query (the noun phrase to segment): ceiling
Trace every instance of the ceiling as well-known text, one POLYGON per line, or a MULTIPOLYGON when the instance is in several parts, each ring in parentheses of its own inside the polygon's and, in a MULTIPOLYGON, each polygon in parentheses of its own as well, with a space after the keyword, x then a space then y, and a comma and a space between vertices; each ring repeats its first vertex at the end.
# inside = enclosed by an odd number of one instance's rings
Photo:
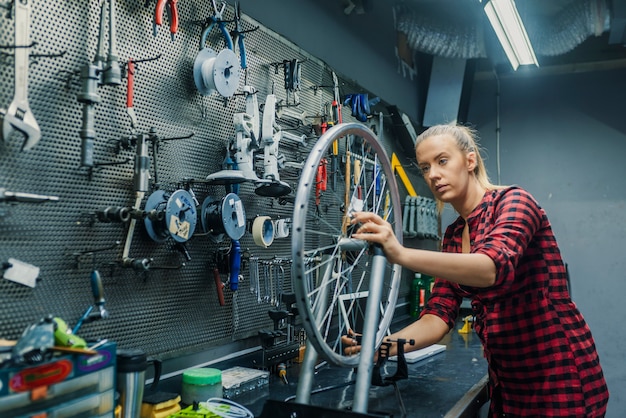
MULTIPOLYGON (((420 65, 420 56, 437 56, 475 60, 477 71, 497 71, 502 74, 513 72, 482 9, 481 0, 406 0, 402 1, 352 0, 318 0, 320 5, 326 9, 330 18, 339 20, 386 60, 396 60, 395 52, 398 30, 410 39, 409 45, 415 54, 416 66, 420 65)), ((579 72, 591 69, 626 67, 625 29, 626 25, 626 0, 517 0, 517 6, 539 61, 539 67, 520 67, 516 73, 533 72, 579 72)))

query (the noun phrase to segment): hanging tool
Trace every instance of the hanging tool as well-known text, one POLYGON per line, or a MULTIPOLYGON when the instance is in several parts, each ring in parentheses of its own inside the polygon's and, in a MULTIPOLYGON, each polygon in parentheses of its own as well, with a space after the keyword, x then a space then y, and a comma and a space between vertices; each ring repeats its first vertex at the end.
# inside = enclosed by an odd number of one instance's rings
POLYGON ((15 0, 13 3, 15 7, 15 41, 14 66, 15 70, 14 81, 14 97, 6 112, 1 111, 3 118, 2 135, 3 139, 6 143, 15 129, 24 135, 25 139, 21 150, 29 150, 37 144, 41 137, 41 131, 28 103, 28 72, 29 64, 30 24, 31 0, 15 0))
POLYGON ((234 50, 233 38, 232 38, 225 25, 226 21, 223 20, 223 13, 226 6, 225 2, 222 3, 222 7, 218 10, 215 0, 212 0, 214 14, 207 19, 208 24, 202 32, 200 44, 200 51, 206 47, 206 42, 209 35, 213 28, 217 25, 221 32, 225 42, 227 49, 234 50))
POLYGON ((135 134, 138 127, 138 123, 136 113, 134 109, 134 81, 135 67, 133 59, 129 58, 127 65, 127 109, 126 109, 130 119, 131 129, 131 134, 135 134))
POLYGON ((266 98, 265 106, 264 107, 261 142, 264 148, 264 175, 262 180, 258 182, 258 186, 255 190, 255 193, 261 196, 278 197, 288 195, 291 191, 291 186, 280 180, 279 167, 279 163, 284 161, 284 156, 279 151, 279 144, 282 134, 279 126, 275 123, 276 109, 276 96, 270 93, 266 98))
POLYGON ((119 58, 117 50, 116 33, 116 23, 115 0, 108 0, 109 8, 109 30, 108 34, 109 44, 109 48, 107 58, 102 70, 102 85, 115 86, 121 85, 121 69, 119 63, 119 58))
POLYGON ((229 263, 229 285, 231 290, 234 291, 238 290, 239 279, 241 262, 241 248, 240 244, 238 240, 232 240, 232 246, 230 254, 229 263))
POLYGON ((333 124, 338 124, 342 123, 341 100, 339 91, 339 87, 338 78, 334 71, 332 72, 333 84, 333 93, 332 110, 333 124))
POLYGON ((233 44, 237 44, 239 48, 240 61, 242 70, 247 70, 247 58, 244 40, 244 34, 250 32, 257 30, 258 26, 250 30, 242 30, 241 25, 241 7, 240 2, 236 1, 235 4, 235 29, 231 33, 231 37, 233 41, 233 44))
POLYGON ((225 306, 225 303, 223 291, 224 285, 221 280, 220 273, 219 269, 216 266, 213 270, 214 279, 218 296, 218 298, 220 306, 225 306))
POLYGON ((93 312, 94 305, 89 306, 75 325, 71 332, 73 334, 77 334, 82 325, 88 323, 101 319, 108 318, 109 314, 105 307, 105 302, 104 293, 101 276, 98 270, 94 269, 91 274, 90 280, 92 292, 94 297, 95 305, 98 309, 97 312, 93 312))
MULTIPOLYGON (((361 180, 361 160, 357 157, 356 156, 354 163, 354 173, 353 175, 354 183, 357 195, 356 198, 360 200, 361 200, 361 211, 362 209, 362 188, 360 184, 361 180)), ((356 211, 360 211, 359 209, 355 209, 356 211)))
MULTIPOLYGON (((333 84, 333 91, 332 112, 333 124, 338 124, 342 123, 341 103, 338 79, 334 71, 332 72, 333 84)), ((338 138, 332 143, 331 168, 332 181, 331 186, 333 190, 336 190, 339 165, 339 151, 338 138)))
POLYGON ((367 92, 360 94, 347 94, 343 104, 346 105, 351 105, 352 114, 357 120, 362 122, 366 122, 369 116, 371 116, 371 107, 379 103, 381 98, 377 97, 369 100, 367 92))
POLYGON ((284 78, 284 86, 287 94, 286 101, 288 106, 290 101, 289 98, 291 92, 293 95, 293 105, 299 105, 299 100, 298 91, 300 90, 301 78, 301 62, 296 59, 290 60, 283 60, 284 78))
POLYGON ((0 202, 18 202, 35 203, 39 203, 49 201, 58 201, 60 197, 56 196, 52 196, 42 195, 27 193, 16 192, 12 192, 0 187, 0 202))
POLYGON ((260 121, 258 104, 257 99, 257 92, 253 86, 243 86, 243 92, 246 102, 246 111, 233 114, 233 120, 235 131, 235 162, 230 156, 230 146, 226 146, 226 156, 222 170, 211 174, 207 176, 207 180, 213 184, 235 184, 247 181, 256 182, 260 180, 254 170, 254 152, 258 150, 260 137, 260 121))
POLYGON ((321 217, 320 205, 321 201, 321 194, 327 190, 327 169, 328 161, 324 158, 322 158, 318 166, 316 175, 315 196, 316 212, 316 216, 321 217))
POLYGON ((346 210, 345 209, 344 219, 342 227, 342 234, 345 235, 350 224, 350 214, 348 210, 350 206, 351 194, 351 155, 350 151, 346 151, 345 177, 345 186, 344 203, 346 210))
POLYGON ((160 142, 191 138, 194 133, 182 137, 164 138, 158 138, 155 127, 151 127, 148 133, 140 133, 123 139, 122 143, 126 142, 128 146, 135 145, 136 150, 133 179, 134 189, 136 193, 135 203, 130 213, 131 217, 121 261, 123 267, 131 267, 138 271, 145 271, 157 269, 180 269, 184 264, 156 267, 151 265, 152 259, 136 259, 129 256, 134 231, 137 220, 142 219, 151 238, 156 242, 164 242, 170 237, 174 239, 175 245, 189 261, 189 254, 183 244, 190 238, 194 231, 196 222, 196 214, 195 203, 193 195, 185 190, 179 190, 170 195, 159 189, 157 162, 158 147, 160 142), (151 142, 153 152, 154 178, 152 185, 153 189, 157 189, 146 202, 143 213, 147 216, 133 216, 142 213, 139 208, 144 197, 150 186, 150 160, 148 150, 148 141, 151 142))
POLYGON ((412 184, 400 162, 396 154, 392 153, 391 162, 392 171, 396 172, 400 178, 407 191, 409 195, 413 197, 417 197, 417 194, 412 184))
POLYGON ((202 31, 199 48, 199 52, 194 61, 193 72, 195 85, 199 92, 204 95, 209 95, 216 91, 225 98, 231 97, 235 92, 239 84, 240 72, 240 65, 239 60, 234 51, 233 42, 230 34, 226 28, 225 21, 221 18, 226 5, 222 2, 222 8, 218 10, 215 0, 212 0, 214 12, 212 16, 207 19, 208 24, 202 31), (217 23, 226 44, 227 48, 222 50, 218 53, 210 48, 206 47, 206 42, 209 35, 217 23))
POLYGON ((80 132, 81 142, 81 167, 94 168, 94 142, 96 137, 95 124, 95 107, 101 100, 97 88, 102 85, 116 86, 121 84, 121 70, 119 66, 116 43, 115 24, 115 15, 114 0, 102 0, 100 12, 98 40, 93 62, 85 65, 80 71, 81 89, 77 95, 78 102, 83 104, 82 125, 80 132), (107 1, 109 6, 109 52, 105 58, 104 41, 106 24, 106 11, 107 1))
POLYGON ((157 0, 154 17, 153 33, 156 38, 158 31, 158 27, 162 25, 163 12, 165 8, 167 13, 170 24, 170 28, 171 38, 173 42, 175 40, 175 36, 178 30, 178 19, 177 0, 157 0))

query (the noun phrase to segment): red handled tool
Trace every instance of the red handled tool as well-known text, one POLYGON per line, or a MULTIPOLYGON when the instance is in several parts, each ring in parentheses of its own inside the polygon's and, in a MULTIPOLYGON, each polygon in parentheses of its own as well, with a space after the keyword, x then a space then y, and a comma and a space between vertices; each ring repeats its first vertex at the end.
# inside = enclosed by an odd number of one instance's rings
POLYGON ((131 122, 131 132, 134 133, 137 128, 137 119, 135 111, 133 106, 134 96, 134 79, 135 69, 134 62, 132 58, 130 58, 127 64, 128 68, 127 81, 127 102, 126 100, 127 114, 129 115, 131 122))
POLYGON ((163 11, 167 5, 167 11, 168 17, 170 24, 170 30, 172 41, 175 41, 175 36, 178 30, 178 21, 177 0, 157 0, 155 9, 154 22, 154 36, 158 35, 157 34, 158 26, 162 26, 162 21, 163 11))
POLYGON ((327 166, 328 162, 325 158, 321 159, 317 169, 316 178, 315 194, 315 198, 316 208, 319 215, 319 208, 321 197, 322 192, 327 191, 327 166))
POLYGON ((224 294, 223 293, 224 285, 221 280, 219 269, 216 266, 213 270, 214 278, 220 306, 225 306, 224 294))

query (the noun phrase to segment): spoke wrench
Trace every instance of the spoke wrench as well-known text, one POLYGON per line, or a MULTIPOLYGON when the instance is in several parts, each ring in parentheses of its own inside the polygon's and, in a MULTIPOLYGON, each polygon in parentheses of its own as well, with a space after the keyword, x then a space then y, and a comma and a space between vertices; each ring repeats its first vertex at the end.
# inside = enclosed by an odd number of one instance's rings
POLYGON ((29 58, 29 39, 31 0, 15 0, 15 45, 16 45, 14 57, 15 65, 15 81, 14 98, 3 117, 2 135, 5 142, 9 139, 10 135, 16 130, 22 133, 25 137, 21 150, 28 150, 34 147, 38 143, 41 136, 41 132, 33 114, 29 107, 27 95, 29 58))

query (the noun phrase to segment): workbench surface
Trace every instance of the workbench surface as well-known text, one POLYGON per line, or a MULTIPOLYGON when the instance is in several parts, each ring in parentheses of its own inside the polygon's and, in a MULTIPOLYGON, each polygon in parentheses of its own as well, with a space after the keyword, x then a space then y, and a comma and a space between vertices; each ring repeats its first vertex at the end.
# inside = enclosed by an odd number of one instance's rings
MULTIPOLYGON (((407 417, 458 417, 465 416, 466 407, 459 402, 463 399, 468 405, 484 403, 487 365, 482 353, 482 345, 473 330, 468 334, 459 334, 457 330, 464 324, 458 321, 456 328, 449 333, 440 343, 446 345, 446 350, 430 357, 412 364, 408 364, 409 378, 398 382, 399 394, 405 407, 407 417), (479 401, 472 401, 476 396, 483 398, 479 401)), ((352 369, 327 365, 323 365, 315 375, 310 405, 349 411, 354 397, 354 384, 315 394, 318 389, 341 385, 355 380, 356 372, 352 369)), ((272 374, 268 391, 261 397, 246 404, 242 402, 256 417, 260 416, 266 399, 281 400, 295 397, 299 372, 299 365, 295 364, 287 368, 288 385, 272 374)), ((402 417, 402 411, 399 400, 393 386, 371 387, 369 398, 369 412, 402 417)), ((396 369, 396 363, 389 360, 381 373, 382 377, 394 375, 396 369)))

